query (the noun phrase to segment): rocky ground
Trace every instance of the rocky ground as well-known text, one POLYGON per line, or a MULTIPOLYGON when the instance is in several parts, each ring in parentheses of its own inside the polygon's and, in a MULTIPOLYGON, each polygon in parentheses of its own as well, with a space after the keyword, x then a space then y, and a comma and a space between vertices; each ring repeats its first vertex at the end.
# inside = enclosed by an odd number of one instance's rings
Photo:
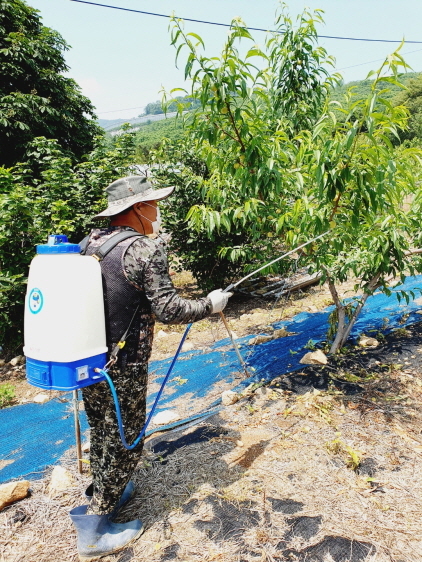
MULTIPOLYGON (((238 401, 205 422, 185 430, 155 436, 148 441, 135 476, 136 496, 118 516, 122 520, 140 517, 145 523, 143 536, 123 552, 104 558, 104 562, 144 561, 209 562, 299 561, 304 562, 420 562, 422 558, 422 485, 421 476, 422 326, 418 324, 389 334, 376 348, 351 348, 347 354, 329 360, 326 366, 308 366, 303 371, 273 380, 267 387, 251 387, 238 401)), ((69 451, 60 464, 70 475, 62 490, 50 488, 51 469, 42 480, 31 481, 31 496, 0 511, 0 562, 76 561, 75 535, 66 512, 82 502, 82 492, 89 480, 88 467, 82 476, 76 472, 74 451, 69 451)), ((303 311, 319 310, 331 302, 327 289, 313 289, 280 303, 234 298, 227 311, 231 329, 239 336, 249 333, 264 332, 268 324, 303 311)), ((153 358, 165 358, 175 352, 183 328, 157 325, 153 358)), ((205 347, 226 335, 217 318, 197 323, 189 341, 194 348, 205 347)), ((5 367, 1 379, 14 382, 23 378, 19 368, 5 367)), ((184 294, 194 295, 195 288, 185 282, 184 294)), ((23 388, 18 401, 32 398, 23 388)))

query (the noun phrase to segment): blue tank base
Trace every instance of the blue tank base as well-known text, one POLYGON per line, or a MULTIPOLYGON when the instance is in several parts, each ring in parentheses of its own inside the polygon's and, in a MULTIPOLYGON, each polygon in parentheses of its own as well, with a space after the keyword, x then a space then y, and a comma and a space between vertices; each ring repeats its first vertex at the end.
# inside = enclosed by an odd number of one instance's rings
POLYGON ((47 390, 52 390, 65 391, 76 390, 105 380, 104 376, 94 370, 97 369, 103 369, 107 361, 107 354, 103 353, 98 355, 72 362, 50 362, 38 360, 26 357, 26 374, 28 383, 34 386, 47 390))

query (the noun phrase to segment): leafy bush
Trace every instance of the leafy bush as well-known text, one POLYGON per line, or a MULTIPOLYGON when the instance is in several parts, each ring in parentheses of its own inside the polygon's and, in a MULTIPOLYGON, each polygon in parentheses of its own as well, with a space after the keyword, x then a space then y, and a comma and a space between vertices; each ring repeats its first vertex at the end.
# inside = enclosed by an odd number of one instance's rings
POLYGON ((401 141, 407 140, 417 142, 420 144, 422 140, 422 74, 417 74, 413 80, 408 81, 406 90, 400 92, 393 100, 393 105, 405 105, 410 112, 409 125, 407 129, 400 132, 400 137, 401 141))
POLYGON ((191 271, 201 288, 208 290, 217 286, 222 287, 232 281, 242 269, 246 255, 244 249, 249 241, 248 235, 240 229, 231 232, 214 230, 210 236, 204 227, 193 231, 188 225, 186 218, 193 204, 201 205, 204 201, 201 186, 204 179, 208 179, 208 169, 204 162, 197 157, 192 149, 187 148, 185 143, 177 145, 165 140, 160 150, 153 155, 154 160, 164 160, 175 164, 162 163, 158 165, 154 171, 154 177, 164 185, 176 185, 175 195, 162 202, 161 206, 165 230, 171 234, 169 245, 169 252, 173 267, 178 271, 185 269, 191 271), (232 249, 237 248, 237 256, 222 256, 221 249, 229 245, 232 249))
POLYGON ((34 255, 34 245, 45 242, 48 233, 61 233, 78 242, 94 225, 92 217, 107 205, 104 199, 104 188, 114 180, 130 173, 134 150, 133 134, 126 133, 117 137, 112 148, 108 147, 104 138, 97 138, 95 147, 86 161, 74 166, 55 141, 42 138, 35 139, 28 149, 28 160, 9 169, 0 168, 0 341, 7 354, 13 351, 22 343, 24 288, 30 262, 34 255))
POLYGON ((69 47, 59 33, 42 25, 40 17, 36 10, 21 0, 0 0, 0 165, 10 166, 24 159, 28 144, 36 137, 56 138, 66 155, 78 160, 93 148, 94 137, 101 131, 94 120, 94 108, 89 99, 82 95, 79 87, 74 80, 62 75, 69 70, 63 54, 69 47))
POLYGON ((0 385, 0 408, 3 408, 13 403, 15 396, 15 388, 10 384, 7 383, 5 384, 0 385))

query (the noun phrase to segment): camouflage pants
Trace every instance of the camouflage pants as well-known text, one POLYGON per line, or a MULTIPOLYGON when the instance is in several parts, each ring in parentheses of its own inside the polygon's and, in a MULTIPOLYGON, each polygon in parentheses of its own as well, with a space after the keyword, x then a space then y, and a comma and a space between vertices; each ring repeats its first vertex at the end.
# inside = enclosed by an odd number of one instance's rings
MULTIPOLYGON (((116 505, 140 458, 143 446, 143 440, 132 450, 127 450, 121 442, 115 411, 115 407, 109 385, 105 382, 85 387, 82 391, 86 412, 91 430, 90 445, 90 462, 94 488, 94 494, 88 509, 87 513, 99 515, 110 513, 116 505)), ((148 370, 147 362, 126 365, 123 371, 117 368, 111 369, 109 373, 116 388, 123 420, 126 441, 130 444, 134 441, 142 428, 145 421, 146 401, 148 370)))

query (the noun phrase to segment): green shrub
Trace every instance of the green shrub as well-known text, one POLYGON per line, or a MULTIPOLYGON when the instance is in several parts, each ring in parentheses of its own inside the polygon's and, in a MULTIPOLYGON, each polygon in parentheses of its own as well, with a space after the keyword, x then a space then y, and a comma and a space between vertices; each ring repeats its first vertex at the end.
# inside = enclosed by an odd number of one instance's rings
POLYGON ((0 385, 0 408, 3 408, 10 405, 14 402, 15 394, 15 389, 13 385, 7 383, 5 384, 0 385))
POLYGON ((46 241, 48 234, 55 233, 65 234, 73 241, 79 242, 94 225, 93 216, 106 206, 104 198, 104 188, 117 178, 129 174, 134 152, 133 134, 125 133, 117 137, 110 148, 103 137, 97 138, 95 148, 83 163, 73 166, 71 160, 65 156, 56 141, 38 137, 31 143, 27 161, 8 169, 0 167, 0 343, 7 354, 22 344, 23 312, 25 285, 29 265, 34 255, 35 245, 46 241))

